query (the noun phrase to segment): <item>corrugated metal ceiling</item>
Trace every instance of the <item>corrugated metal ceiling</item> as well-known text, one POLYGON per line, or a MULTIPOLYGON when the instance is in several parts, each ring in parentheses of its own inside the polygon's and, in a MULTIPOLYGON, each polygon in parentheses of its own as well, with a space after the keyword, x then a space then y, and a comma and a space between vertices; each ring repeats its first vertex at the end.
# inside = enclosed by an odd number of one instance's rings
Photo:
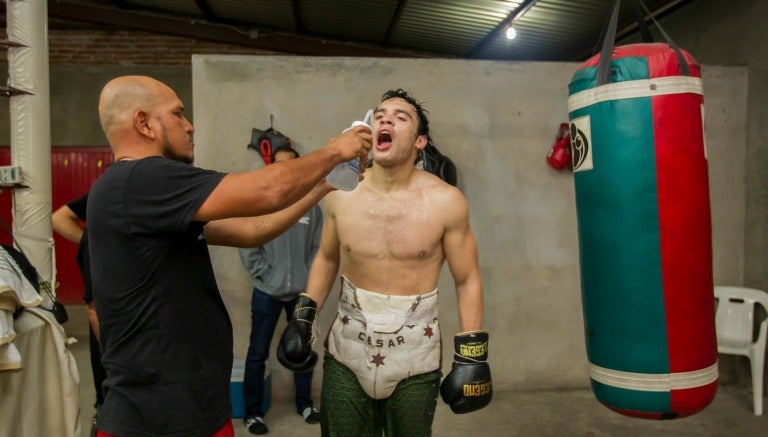
MULTIPOLYGON (((280 52, 310 55, 449 57, 455 58, 570 61, 581 60, 591 54, 611 9, 613 0, 251 0, 49 0, 50 27, 81 22, 93 26, 143 30, 254 47, 280 52), (512 21, 517 29, 517 38, 509 40, 504 37, 504 30, 512 21)), ((644 0, 645 5, 657 18, 685 6, 695 0, 644 0)), ((619 28, 621 37, 634 31, 635 18, 632 0, 622 0, 619 28)))

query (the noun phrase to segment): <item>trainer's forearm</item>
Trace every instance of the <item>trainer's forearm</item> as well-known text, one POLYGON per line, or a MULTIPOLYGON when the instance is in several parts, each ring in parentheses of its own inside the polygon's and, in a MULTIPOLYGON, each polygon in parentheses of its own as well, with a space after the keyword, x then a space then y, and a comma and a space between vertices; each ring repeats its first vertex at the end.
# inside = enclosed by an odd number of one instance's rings
POLYGON ((324 195, 333 190, 331 186, 324 182, 319 184, 305 196, 287 208, 271 214, 253 217, 222 219, 209 222, 204 229, 208 245, 216 245, 236 247, 257 247, 267 243, 286 231, 292 226, 308 211, 322 199, 324 195))
POLYGON ((226 175, 195 215, 195 220, 208 221, 234 217, 249 217, 272 213, 287 207, 303 197, 325 177, 335 165, 341 162, 341 156, 334 148, 324 147, 303 157, 276 163, 251 172, 226 175))
POLYGON ((275 213, 255 218, 260 221, 259 230, 251 235, 252 240, 248 244, 249 247, 258 247, 268 242, 287 231, 291 227, 312 208, 320 202, 324 196, 333 190, 333 187, 322 181, 308 193, 296 202, 288 207, 275 213))
POLYGON ((257 172, 251 172, 245 174, 252 184, 261 185, 268 189, 277 191, 281 193, 276 200, 281 204, 276 206, 276 210, 282 209, 292 204, 301 198, 322 181, 326 176, 338 163, 342 162, 340 154, 332 148, 323 147, 308 154, 301 158, 278 162, 264 167, 257 172), (263 174, 253 174, 259 172, 263 174))

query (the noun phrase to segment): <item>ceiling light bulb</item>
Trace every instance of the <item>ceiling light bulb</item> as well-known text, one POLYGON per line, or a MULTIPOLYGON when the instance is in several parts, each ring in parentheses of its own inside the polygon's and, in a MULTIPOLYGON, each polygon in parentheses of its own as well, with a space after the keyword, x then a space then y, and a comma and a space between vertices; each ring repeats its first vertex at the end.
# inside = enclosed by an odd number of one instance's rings
POLYGON ((506 38, 511 40, 515 38, 517 33, 514 27, 511 26, 507 28, 506 33, 506 38))

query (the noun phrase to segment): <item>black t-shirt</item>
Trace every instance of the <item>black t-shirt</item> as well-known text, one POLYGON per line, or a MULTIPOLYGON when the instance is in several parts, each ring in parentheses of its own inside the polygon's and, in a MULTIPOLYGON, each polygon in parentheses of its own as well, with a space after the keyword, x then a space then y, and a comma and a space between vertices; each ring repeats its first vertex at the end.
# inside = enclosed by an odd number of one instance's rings
MULTIPOLYGON (((83 280, 84 288, 83 300, 87 303, 91 302, 93 299, 92 284, 90 270, 90 260, 88 246, 88 241, 87 232, 84 232, 78 245, 76 256, 76 261, 80 269, 83 280)), ((88 192, 83 195, 67 203, 67 205, 80 220, 86 221, 86 215, 88 196, 88 192)))
POLYGON ((192 220, 193 216, 225 175, 161 157, 150 157, 142 160, 115 162, 90 190, 87 212, 87 228, 91 258, 91 270, 98 317, 100 322, 102 361, 107 371, 104 402, 99 412, 98 427, 104 432, 125 437, 137 435, 208 436, 220 429, 231 417, 229 386, 233 354, 232 326, 215 281, 203 229, 205 223, 192 220))

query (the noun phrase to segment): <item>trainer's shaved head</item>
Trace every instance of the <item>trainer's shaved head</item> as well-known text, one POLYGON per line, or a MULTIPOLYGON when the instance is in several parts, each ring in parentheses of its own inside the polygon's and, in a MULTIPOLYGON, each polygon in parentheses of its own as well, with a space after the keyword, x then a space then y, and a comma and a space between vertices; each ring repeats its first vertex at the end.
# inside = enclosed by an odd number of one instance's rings
POLYGON ((150 111, 162 95, 173 92, 168 86, 157 80, 146 76, 122 76, 109 81, 102 90, 99 101, 99 115, 102 128, 107 138, 111 139, 114 134, 122 129, 131 128, 134 114, 138 110, 150 111))
POLYGON ((150 156, 159 156, 192 164, 194 157, 194 127, 184 115, 184 105, 174 91, 167 85, 153 78, 145 76, 122 76, 109 81, 102 90, 99 100, 99 118, 104 132, 115 156, 115 160, 138 159, 150 156))

